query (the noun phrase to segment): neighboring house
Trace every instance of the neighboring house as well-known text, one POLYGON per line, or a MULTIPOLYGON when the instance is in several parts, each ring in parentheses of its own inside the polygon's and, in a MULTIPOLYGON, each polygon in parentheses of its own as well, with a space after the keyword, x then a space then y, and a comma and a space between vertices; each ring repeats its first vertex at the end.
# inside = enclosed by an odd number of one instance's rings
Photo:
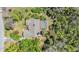
POLYGON ((42 35, 39 33, 43 30, 46 30, 47 26, 47 21, 45 20, 36 19, 30 18, 32 19, 26 20, 26 24, 27 28, 24 29, 24 33, 23 34, 24 38, 35 37, 42 35))

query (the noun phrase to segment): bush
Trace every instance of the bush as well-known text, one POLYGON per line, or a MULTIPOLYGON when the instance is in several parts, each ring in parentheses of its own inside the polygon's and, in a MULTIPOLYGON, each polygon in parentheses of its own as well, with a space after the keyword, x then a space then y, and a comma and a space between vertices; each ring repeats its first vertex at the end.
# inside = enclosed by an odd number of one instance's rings
POLYGON ((32 7, 31 12, 40 14, 41 12, 42 14, 43 10, 42 8, 33 8, 32 7))
POLYGON ((18 52, 19 50, 19 46, 16 44, 11 43, 9 47, 7 49, 6 47, 4 51, 7 52, 18 52))
POLYGON ((39 19, 39 15, 35 14, 34 14, 30 17, 37 19, 39 19))
POLYGON ((39 46, 39 42, 40 44, 39 39, 31 40, 33 39, 26 39, 19 42, 19 47, 21 52, 40 52, 41 50, 41 48, 39 46))
POLYGON ((13 21, 19 21, 20 18, 19 17, 17 14, 12 14, 13 21))
POLYGON ((46 20, 46 17, 42 15, 43 16, 40 16, 41 21, 42 20, 46 20))
POLYGON ((10 36, 10 38, 17 41, 18 39, 19 41, 21 37, 17 34, 13 33, 11 33, 10 36))
POLYGON ((40 44, 39 46, 40 42, 39 39, 33 39, 35 40, 31 39, 24 39, 22 40, 17 42, 17 44, 10 44, 10 46, 4 50, 7 52, 40 52, 41 51, 40 44))
POLYGON ((23 9, 20 9, 16 8, 16 9, 11 12, 10 13, 11 18, 12 17, 14 21, 18 21, 23 19, 22 18, 24 17, 24 14, 23 9))

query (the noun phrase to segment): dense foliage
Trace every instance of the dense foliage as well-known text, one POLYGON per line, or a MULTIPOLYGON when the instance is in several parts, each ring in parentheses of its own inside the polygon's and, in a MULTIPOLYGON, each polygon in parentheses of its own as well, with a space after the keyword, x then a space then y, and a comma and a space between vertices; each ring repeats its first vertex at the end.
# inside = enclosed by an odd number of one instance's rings
POLYGON ((73 51, 79 51, 79 17, 78 19, 79 15, 79 10, 78 10, 75 8, 46 8, 47 12, 46 14, 52 19, 52 23, 49 27, 50 29, 48 34, 46 35, 47 39, 45 42, 45 47, 44 45, 45 50, 43 51, 70 51, 68 52, 73 51))
POLYGON ((23 19, 25 20, 31 18, 31 17, 36 19, 40 19, 40 17, 43 18, 45 17, 43 15, 45 11, 43 8, 15 8, 14 10, 10 12, 10 14, 14 21, 24 20, 23 19), (44 17, 41 17, 42 16, 44 17))
POLYGON ((12 44, 7 48, 4 50, 7 52, 40 52, 41 50, 41 49, 39 45, 40 43, 39 39, 35 38, 37 39, 24 39, 20 41, 19 40, 16 44, 12 44))
POLYGON ((21 52, 27 52, 25 51, 30 52, 40 52, 41 50, 40 46, 39 48, 39 42, 40 44, 39 39, 34 39, 36 40, 27 39, 29 40, 23 40, 19 42, 19 47, 21 52))
MULTIPOLYGON (((40 43, 39 39, 23 39, 23 40, 18 42, 18 44, 14 45, 12 45, 8 48, 4 50, 7 51, 11 51, 26 52, 34 52, 47 51, 52 52, 52 51, 56 52, 54 51, 60 51, 58 52, 63 51, 61 52, 65 51, 72 52, 79 51, 79 8, 74 8, 68 7, 70 8, 66 7, 47 7, 49 8, 45 7, 47 8, 14 8, 16 9, 10 12, 10 16, 12 17, 13 21, 17 21, 15 22, 21 21, 26 22, 27 19, 32 18, 44 20, 47 19, 49 22, 50 20, 52 24, 48 25, 49 26, 49 30, 47 31, 44 30, 42 34, 42 37, 43 35, 46 39, 44 42, 44 44, 42 48, 42 51, 41 48, 39 47, 40 43), (47 17, 49 18, 46 18, 47 17)), ((11 33, 10 37, 16 40, 18 40, 20 38, 17 34, 13 34, 11 33)), ((11 24, 7 25, 6 24, 7 29, 13 28, 11 29, 15 28, 11 26, 11 24), (8 26, 10 27, 7 27, 8 26)), ((7 23, 11 23, 12 22, 14 24, 12 21, 7 23)))

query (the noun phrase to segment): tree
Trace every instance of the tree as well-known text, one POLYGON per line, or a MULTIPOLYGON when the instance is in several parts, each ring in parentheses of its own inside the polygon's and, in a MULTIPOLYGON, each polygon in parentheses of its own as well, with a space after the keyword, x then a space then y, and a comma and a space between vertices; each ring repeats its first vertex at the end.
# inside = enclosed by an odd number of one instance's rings
POLYGON ((77 21, 79 21, 78 16, 79 18, 79 13, 78 15, 79 10, 78 10, 75 8, 46 8, 47 13, 46 14, 49 18, 50 16, 52 20, 53 20, 51 25, 49 26, 51 27, 49 31, 51 33, 52 30, 52 38, 51 40, 50 38, 50 34, 47 35, 48 38, 49 36, 48 41, 50 39, 51 41, 50 40, 48 45, 46 42, 45 45, 45 46, 49 46, 43 51, 48 51, 46 50, 50 51, 54 51, 52 50, 56 51, 77 51, 79 48, 78 49, 79 40, 78 35, 79 31, 79 27, 77 26, 79 26, 79 22, 77 21), (54 41, 54 44, 52 45, 50 45, 51 42, 53 43, 54 41), (48 49, 51 47, 51 50, 48 49), (75 42, 77 43, 74 43, 75 42), (55 50, 54 49, 55 47, 55 50))

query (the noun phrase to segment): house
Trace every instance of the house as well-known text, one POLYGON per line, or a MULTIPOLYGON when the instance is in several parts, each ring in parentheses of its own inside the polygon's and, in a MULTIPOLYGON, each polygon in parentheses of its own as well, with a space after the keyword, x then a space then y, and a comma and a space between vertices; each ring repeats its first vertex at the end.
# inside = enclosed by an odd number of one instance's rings
POLYGON ((30 18, 32 19, 26 20, 26 27, 23 32, 23 36, 24 38, 35 37, 40 36, 42 34, 40 32, 44 30, 46 30, 47 26, 47 21, 45 20, 36 19, 30 18))

